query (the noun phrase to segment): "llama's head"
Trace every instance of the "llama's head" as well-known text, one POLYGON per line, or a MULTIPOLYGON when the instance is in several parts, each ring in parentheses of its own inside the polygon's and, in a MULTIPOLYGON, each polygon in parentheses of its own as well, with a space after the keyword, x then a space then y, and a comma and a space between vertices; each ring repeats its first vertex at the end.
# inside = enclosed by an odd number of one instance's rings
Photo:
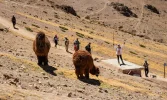
POLYGON ((98 67, 94 66, 93 67, 90 71, 90 72, 92 75, 96 75, 98 78, 98 76, 100 73, 100 71, 98 67))
POLYGON ((36 42, 37 47, 42 48, 45 46, 45 34, 42 32, 38 32, 38 34, 36 36, 36 41, 37 43, 36 42))

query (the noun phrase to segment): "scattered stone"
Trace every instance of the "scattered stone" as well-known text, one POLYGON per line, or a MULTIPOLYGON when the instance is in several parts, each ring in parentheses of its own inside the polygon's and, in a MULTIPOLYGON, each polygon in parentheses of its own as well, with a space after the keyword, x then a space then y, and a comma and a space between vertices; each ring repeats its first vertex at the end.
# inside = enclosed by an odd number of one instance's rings
POLYGON ((16 85, 16 83, 11 81, 10 84, 15 85, 16 85))
POLYGON ((69 87, 67 85, 63 85, 65 87, 69 87))
POLYGON ((8 52, 12 52, 12 50, 8 50, 8 52))
POLYGON ((4 29, 0 28, 0 31, 4 31, 4 29))
POLYGON ((113 6, 113 8, 123 15, 127 17, 133 17, 137 18, 138 16, 129 9, 128 7, 121 3, 115 2, 117 3, 113 2, 109 5, 112 6, 113 6))
POLYGON ((68 97, 72 97, 72 94, 71 91, 68 95, 68 97))
POLYGON ((106 91, 105 89, 104 92, 108 93, 107 89, 106 91))
POLYGON ((15 83, 18 83, 19 81, 18 77, 17 79, 16 77, 14 80, 15 83))
POLYGON ((35 89, 39 89, 39 87, 37 86, 35 86, 35 89))
POLYGON ((46 76, 42 77, 45 79, 50 79, 46 76))
POLYGON ((12 77, 6 74, 2 75, 4 76, 4 78, 8 80, 8 79, 12 78, 12 77))

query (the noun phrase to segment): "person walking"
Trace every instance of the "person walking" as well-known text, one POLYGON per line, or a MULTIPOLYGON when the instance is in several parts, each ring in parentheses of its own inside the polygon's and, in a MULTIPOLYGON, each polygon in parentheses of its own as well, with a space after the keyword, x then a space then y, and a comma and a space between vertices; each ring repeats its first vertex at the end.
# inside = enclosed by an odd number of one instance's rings
POLYGON ((74 43, 74 50, 77 51, 78 51, 80 47, 80 43, 78 39, 79 38, 77 38, 74 43))
POLYGON ((147 60, 145 60, 144 65, 143 64, 145 71, 145 76, 148 77, 149 70, 148 66, 150 65, 147 63, 147 60))
POLYGON ((90 47, 91 43, 89 43, 86 47, 85 45, 85 49, 91 54, 91 45, 90 47))
POLYGON ((14 15, 13 16, 11 20, 13 25, 14 30, 15 28, 16 30, 15 24, 16 26, 16 19, 14 15))
POLYGON ((57 49, 58 41, 58 36, 56 34, 54 38, 55 46, 57 49))
POLYGON ((126 65, 125 64, 122 58, 122 48, 119 44, 116 49, 116 53, 118 62, 120 65, 120 66, 122 65, 126 65), (122 63, 123 64, 120 64, 119 57, 121 59, 122 63))
POLYGON ((69 41, 67 37, 65 37, 65 46, 66 52, 70 52, 68 50, 69 45, 69 41))

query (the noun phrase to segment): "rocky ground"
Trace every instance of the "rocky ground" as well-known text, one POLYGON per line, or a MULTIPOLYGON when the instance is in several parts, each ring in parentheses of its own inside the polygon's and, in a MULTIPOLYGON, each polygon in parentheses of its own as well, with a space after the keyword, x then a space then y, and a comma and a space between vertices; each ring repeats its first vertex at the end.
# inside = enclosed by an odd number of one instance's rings
MULTIPOLYGON (((87 100, 127 100, 131 99, 136 100, 142 99, 145 100, 165 100, 167 97, 167 82, 149 78, 143 78, 120 74, 113 66, 111 66, 101 63, 101 59, 113 58, 115 53, 112 49, 112 36, 110 33, 116 30, 101 26, 83 17, 88 15, 86 14, 94 15, 93 11, 97 13, 108 9, 110 1, 104 2, 100 0, 96 1, 84 2, 83 0, 79 0, 78 2, 87 5, 88 10, 81 12, 81 7, 80 9, 73 5, 79 17, 67 14, 59 7, 57 8, 56 4, 62 5, 67 4, 72 5, 74 1, 66 1, 60 2, 56 1, 54 4, 51 0, 43 0, 39 2, 39 0, 32 1, 28 0, 23 1, 19 0, 0 0, 1 11, 0 16, 7 20, 6 24, 1 22, 0 29, 2 29, 0 32, 0 93, 0 99, 4 100, 8 100, 12 99, 17 100, 23 99, 30 100, 49 100, 53 99, 60 100, 64 99, 65 100, 75 99, 82 100, 86 99, 87 100), (72 42, 78 37, 81 42, 81 49, 84 49, 84 47, 88 42, 92 42, 93 50, 93 58, 97 58, 99 59, 93 62, 100 68, 100 77, 91 76, 91 80, 78 80, 75 75, 74 71, 74 67, 72 63, 72 55, 73 51, 72 42), (33 36, 35 36, 37 31, 44 31, 52 43, 53 36, 57 33, 60 38, 59 46, 56 49, 53 45, 49 53, 49 66, 39 66, 36 64, 37 60, 32 48, 33 36), (14 13, 18 22, 17 26, 20 30, 13 30, 10 23, 10 18, 14 13), (65 53, 64 44, 63 40, 66 35, 70 40, 70 49, 71 53, 65 53), (104 9, 97 10, 99 7, 104 9), (90 8, 88 3, 92 4, 90 8), (9 31, 5 31, 9 29, 9 31)), ((137 36, 133 40, 131 35, 127 35, 123 38, 121 31, 119 34, 115 36, 116 40, 115 43, 124 43, 125 41, 118 42, 120 37, 120 39, 131 38, 130 40, 126 40, 125 49, 125 59, 142 64, 142 61, 146 58, 153 61, 151 62, 156 65, 151 68, 151 72, 161 74, 164 69, 159 67, 163 59, 167 58, 165 48, 167 48, 164 44, 158 43, 151 40, 144 39, 137 36), (129 53, 130 50, 137 54, 137 55, 129 53), (134 44, 134 42, 138 42, 141 41, 138 45, 134 44), (141 44, 147 47, 144 48, 139 45, 141 44), (148 57, 141 57, 146 56, 148 57)), ((163 4, 167 2, 162 0, 163 4)))

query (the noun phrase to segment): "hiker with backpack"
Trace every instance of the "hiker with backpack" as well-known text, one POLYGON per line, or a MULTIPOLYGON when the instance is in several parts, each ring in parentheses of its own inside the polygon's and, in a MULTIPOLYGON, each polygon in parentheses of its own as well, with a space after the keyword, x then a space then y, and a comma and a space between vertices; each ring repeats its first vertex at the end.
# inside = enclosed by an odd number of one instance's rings
POLYGON ((90 43, 85 47, 86 51, 88 51, 91 55, 91 46, 90 48, 91 43, 90 43))

